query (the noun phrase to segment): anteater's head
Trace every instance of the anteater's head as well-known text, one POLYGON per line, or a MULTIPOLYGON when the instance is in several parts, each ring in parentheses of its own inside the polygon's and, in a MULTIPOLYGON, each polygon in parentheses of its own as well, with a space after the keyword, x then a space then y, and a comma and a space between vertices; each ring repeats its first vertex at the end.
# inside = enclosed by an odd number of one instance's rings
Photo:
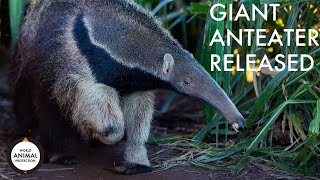
POLYGON ((161 77, 166 81, 170 83, 176 90, 182 93, 202 99, 209 103, 212 106, 231 123, 235 130, 243 130, 245 126, 245 122, 244 119, 235 106, 223 90, 207 72, 194 58, 191 54, 181 48, 181 52, 166 53, 163 57, 162 73, 161 77))

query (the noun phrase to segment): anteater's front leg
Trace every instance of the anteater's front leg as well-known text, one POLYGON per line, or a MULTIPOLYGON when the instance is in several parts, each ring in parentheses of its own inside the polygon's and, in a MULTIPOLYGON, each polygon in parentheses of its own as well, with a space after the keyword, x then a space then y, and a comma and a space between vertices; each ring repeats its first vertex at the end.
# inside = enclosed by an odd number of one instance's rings
POLYGON ((119 142, 122 138, 124 134, 124 123, 122 110, 120 106, 120 102, 118 92, 113 88, 96 82, 90 78, 77 75, 69 75, 68 78, 60 80, 54 86, 54 90, 53 94, 60 107, 66 109, 74 125, 82 135, 83 137, 87 138, 94 137, 106 144, 113 144, 119 142))
POLYGON ((137 92, 124 97, 122 101, 124 116, 125 124, 127 135, 127 140, 125 152, 125 163, 121 166, 117 168, 118 171, 125 174, 132 174, 143 173, 152 171, 148 158, 147 153, 147 149, 145 148, 145 144, 149 136, 151 122, 154 110, 154 96, 153 92, 137 92))

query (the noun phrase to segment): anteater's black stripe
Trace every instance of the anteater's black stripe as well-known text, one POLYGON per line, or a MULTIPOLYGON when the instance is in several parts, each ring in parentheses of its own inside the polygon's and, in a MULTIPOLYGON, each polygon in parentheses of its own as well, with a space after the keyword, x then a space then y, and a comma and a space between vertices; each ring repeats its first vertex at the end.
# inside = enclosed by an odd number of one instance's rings
POLYGON ((171 88, 171 86, 149 73, 148 73, 136 68, 129 68, 121 64, 115 60, 103 49, 93 44, 90 39, 87 28, 85 26, 82 16, 78 16, 75 21, 74 36, 76 40, 78 47, 83 55, 86 57, 94 76, 98 82, 103 83, 110 86, 116 88, 120 92, 124 94, 127 93, 131 93, 137 91, 150 90, 158 88, 171 88))

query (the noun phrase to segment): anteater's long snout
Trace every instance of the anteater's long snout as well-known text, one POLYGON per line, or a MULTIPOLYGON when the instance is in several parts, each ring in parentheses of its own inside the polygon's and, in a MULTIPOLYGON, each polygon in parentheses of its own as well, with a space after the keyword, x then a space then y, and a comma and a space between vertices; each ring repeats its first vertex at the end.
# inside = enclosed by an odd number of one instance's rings
POLYGON ((205 90, 200 92, 199 91, 198 97, 199 97, 207 102, 219 112, 222 116, 226 118, 236 131, 241 131, 245 129, 245 121, 243 117, 230 99, 221 87, 210 77, 206 77, 206 88, 202 88, 205 90))

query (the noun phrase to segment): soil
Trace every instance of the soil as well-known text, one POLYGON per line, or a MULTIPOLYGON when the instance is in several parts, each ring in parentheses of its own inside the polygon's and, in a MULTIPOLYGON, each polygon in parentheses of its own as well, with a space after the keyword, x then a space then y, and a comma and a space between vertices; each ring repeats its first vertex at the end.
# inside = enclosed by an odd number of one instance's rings
MULTIPOLYGON (((27 180, 32 179, 65 179, 69 180, 78 179, 143 179, 182 179, 186 180, 197 179, 291 179, 305 179, 307 178, 299 175, 291 175, 277 170, 260 162, 251 162, 239 172, 217 171, 211 171, 197 167, 181 166, 166 168, 166 162, 162 160, 177 156, 174 152, 170 154, 166 153, 157 153, 165 149, 163 146, 155 145, 148 145, 148 152, 151 163, 157 167, 154 171, 150 173, 128 176, 117 174, 112 170, 116 165, 120 165, 123 161, 124 142, 114 146, 96 145, 79 154, 80 164, 75 166, 67 166, 48 164, 43 164, 41 168, 35 173, 30 175, 21 175, 16 173, 7 165, 4 153, 8 143, 12 142, 17 127, 12 110, 12 101, 10 100, 8 91, 9 89, 5 79, 6 75, 5 71, 0 71, 0 179, 23 179, 27 180), (161 157, 166 156, 166 158, 161 157)), ((201 111, 202 107, 202 102, 193 98, 177 95, 172 102, 174 102, 165 113, 156 112, 151 133, 151 137, 156 137, 180 134, 190 134, 199 130, 204 126, 204 113, 201 111)), ((157 91, 157 101, 156 108, 161 110, 161 106, 165 100, 168 93, 167 91, 157 91)))
MULTIPOLYGON (((164 170, 156 170, 150 173, 127 176, 118 174, 113 171, 115 166, 122 162, 122 158, 124 143, 121 144, 113 147, 107 146, 103 146, 92 148, 86 152, 81 153, 79 157, 81 162, 78 166, 65 166, 48 164, 44 164, 36 173, 29 175, 20 175, 11 170, 7 165, 3 165, 2 172, 0 163, 0 177, 8 179, 23 179, 27 180, 32 179, 43 179, 47 180, 52 179, 64 179, 68 180, 79 179, 90 179, 94 180, 107 179, 130 179, 134 180, 149 179, 159 180, 166 179, 180 179, 187 180, 202 179, 200 180, 209 179, 259 179, 263 180, 272 179, 306 179, 301 176, 292 176, 274 169, 261 163, 251 163, 238 173, 216 171, 214 172, 195 167, 186 167, 180 166, 164 170)), ((150 160, 155 158, 154 152, 159 151, 160 147, 152 145, 153 146, 148 146, 150 160)))

